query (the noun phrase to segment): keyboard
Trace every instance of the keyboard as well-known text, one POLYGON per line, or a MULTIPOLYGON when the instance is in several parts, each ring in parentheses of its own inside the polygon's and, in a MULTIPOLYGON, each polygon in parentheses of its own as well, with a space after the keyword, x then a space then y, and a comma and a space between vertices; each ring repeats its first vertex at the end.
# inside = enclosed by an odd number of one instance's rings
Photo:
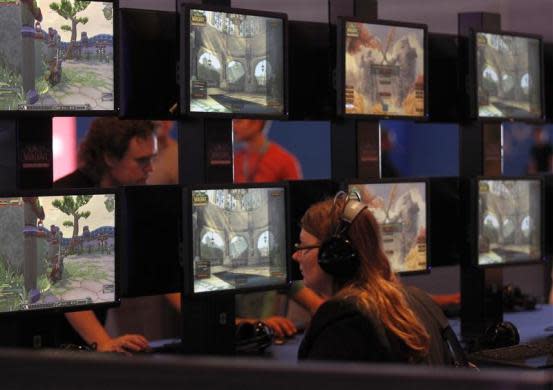
POLYGON ((513 366, 531 368, 540 368, 553 367, 553 336, 536 341, 513 346, 479 351, 469 355, 469 360, 478 363, 513 366))

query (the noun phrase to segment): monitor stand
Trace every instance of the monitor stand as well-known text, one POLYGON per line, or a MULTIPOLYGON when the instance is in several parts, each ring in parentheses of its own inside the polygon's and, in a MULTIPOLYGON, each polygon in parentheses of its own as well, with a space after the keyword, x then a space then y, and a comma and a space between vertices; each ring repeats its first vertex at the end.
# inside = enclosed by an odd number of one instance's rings
POLYGON ((183 333, 182 337, 183 347, 183 353, 188 354, 225 355, 233 355, 235 352, 235 294, 223 293, 225 294, 215 294, 208 296, 189 296, 183 297, 182 302, 183 333))

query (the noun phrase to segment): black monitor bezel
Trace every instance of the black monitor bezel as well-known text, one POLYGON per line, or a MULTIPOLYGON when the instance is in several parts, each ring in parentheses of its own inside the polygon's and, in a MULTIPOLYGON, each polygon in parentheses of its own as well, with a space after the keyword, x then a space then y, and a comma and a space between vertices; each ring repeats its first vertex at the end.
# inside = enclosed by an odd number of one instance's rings
POLYGON ((120 279, 122 247, 122 229, 120 229, 123 221, 122 202, 123 198, 121 190, 117 188, 102 188, 88 189, 81 188, 77 189, 62 189, 28 190, 14 191, 8 192, 4 191, 0 192, 0 198, 9 197, 24 197, 31 196, 35 197, 56 196, 62 196, 66 195, 70 196, 83 195, 100 195, 111 194, 115 195, 116 205, 114 212, 115 229, 114 264, 114 283, 115 287, 114 294, 114 300, 110 302, 95 303, 82 305, 53 307, 5 312, 0 312, 0 318, 7 318, 13 316, 31 316, 80 311, 87 310, 92 310, 116 307, 120 305, 120 279))
POLYGON ((289 190, 286 182, 273 182, 271 183, 248 183, 208 184, 196 185, 183 188, 183 204, 182 208, 183 212, 182 236, 183 242, 182 260, 183 276, 183 296, 205 297, 219 295, 233 295, 254 292, 289 288, 291 281, 291 252, 289 223, 290 219, 289 200, 289 190), (237 189, 240 188, 276 188, 283 189, 284 193, 284 214, 285 218, 283 228, 285 231, 285 246, 286 268, 285 280, 281 283, 252 287, 201 292, 194 292, 193 246, 192 227, 192 207, 191 196, 192 192, 197 190, 226 189, 237 189))
POLYGON ((469 241, 471 244, 470 255, 471 253, 471 263, 476 267, 480 269, 495 268, 526 265, 543 264, 546 257, 545 248, 545 204, 544 181, 542 177, 538 176, 479 176, 471 180, 470 203, 470 224, 472 225, 469 231, 469 241), (478 240, 479 232, 478 222, 479 218, 479 183, 482 181, 536 181, 540 183, 540 237, 540 244, 541 258, 519 261, 515 261, 506 263, 486 264, 479 264, 478 240))
MULTIPOLYGON (((123 50, 125 43, 123 39, 124 33, 124 24, 123 20, 132 16, 126 13, 131 13, 133 17, 138 13, 142 15, 155 16, 162 15, 167 16, 174 15, 174 12, 160 10, 136 8, 118 8, 118 33, 117 37, 118 55, 118 65, 116 71, 118 74, 118 102, 118 113, 120 118, 129 119, 164 120, 176 121, 178 117, 179 94, 180 88, 178 84, 177 75, 178 64, 176 62, 173 74, 175 83, 174 88, 176 94, 176 98, 174 111, 170 111, 173 107, 168 107, 166 114, 156 113, 152 115, 146 112, 142 113, 133 112, 128 110, 124 110, 124 105, 123 100, 126 93, 124 92, 125 76, 124 78, 125 70, 124 66, 125 58, 123 54, 123 50)), ((175 18, 175 49, 178 49, 179 44, 178 37, 178 14, 175 18)))
POLYGON ((545 98, 544 43, 541 35, 507 31, 500 31, 488 29, 471 29, 469 36, 469 51, 468 55, 469 63, 468 67, 469 71, 469 79, 473 82, 469 82, 470 108, 470 117, 483 122, 490 122, 494 123, 510 121, 511 122, 516 121, 530 123, 540 124, 545 122, 545 114, 546 110, 545 103, 545 98), (477 67, 477 34, 489 34, 501 36, 507 36, 538 40, 539 45, 540 86, 540 95, 541 115, 537 117, 510 117, 506 116, 498 117, 480 116, 479 112, 478 97, 479 73, 477 67))
POLYGON ((386 184, 418 183, 424 183, 425 187, 426 215, 426 246, 427 260, 425 269, 410 271, 403 271, 395 272, 397 275, 406 276, 426 274, 430 273, 432 268, 431 255, 431 248, 430 233, 431 225, 430 213, 431 203, 429 187, 429 179, 425 178, 415 177, 413 178, 406 177, 402 178, 391 178, 379 179, 375 178, 365 179, 361 179, 357 178, 348 180, 343 183, 343 187, 344 191, 349 192, 349 187, 352 185, 363 185, 386 184))
POLYGON ((91 0, 89 1, 100 3, 108 2, 113 4, 113 14, 112 18, 113 24, 113 92, 114 101, 113 99, 114 106, 113 110, 2 110, 0 107, 0 116, 5 119, 16 118, 58 117, 64 117, 68 116, 85 117, 110 116, 117 116, 119 112, 119 76, 118 72, 119 66, 119 51, 118 44, 119 18, 119 0, 91 0))
POLYGON ((288 118, 289 114, 289 98, 288 39, 289 35, 288 28, 288 16, 284 13, 271 12, 237 8, 199 4, 193 4, 182 2, 179 9, 180 17, 179 25, 180 39, 179 47, 180 55, 179 75, 180 83, 180 111, 181 115, 189 117, 210 118, 230 118, 235 119, 240 118, 253 119, 284 120, 288 118), (283 23, 283 114, 224 113, 190 111, 190 61, 188 53, 190 52, 190 10, 201 10, 226 13, 233 13, 272 18, 281 19, 283 23))
POLYGON ((371 19, 352 17, 344 17, 342 16, 338 18, 336 40, 337 38, 336 79, 336 88, 337 102, 336 107, 338 116, 346 118, 357 119, 401 120, 407 120, 421 122, 427 121, 429 118, 429 56, 428 25, 424 24, 403 22, 379 19, 371 19), (345 108, 345 63, 346 59, 345 52, 345 30, 347 22, 351 22, 385 26, 410 28, 423 30, 423 43, 424 57, 423 61, 424 75, 424 114, 420 116, 396 115, 366 114, 347 114, 345 108))

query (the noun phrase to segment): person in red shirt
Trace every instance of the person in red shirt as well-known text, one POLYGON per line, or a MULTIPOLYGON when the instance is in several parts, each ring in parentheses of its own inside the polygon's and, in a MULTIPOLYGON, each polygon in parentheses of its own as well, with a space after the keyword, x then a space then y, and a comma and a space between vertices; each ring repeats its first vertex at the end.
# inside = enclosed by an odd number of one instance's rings
POLYGON ((302 174, 300 165, 296 157, 281 146, 268 140, 266 134, 267 122, 263 120, 245 119, 233 120, 234 142, 240 146, 239 150, 235 152, 234 161, 234 182, 238 183, 253 182, 275 182, 285 180, 297 180, 302 178, 302 174))
MULTIPOLYGON (((234 183, 243 183, 276 182, 278 181, 303 179, 300 165, 296 157, 281 146, 268 140, 267 133, 269 123, 263 120, 247 119, 233 120, 234 142, 238 147, 234 154, 234 183)), ((271 292, 253 293, 237 296, 237 323, 246 322, 256 322, 260 319, 274 331, 277 337, 291 336, 298 331, 295 324, 287 318, 277 314, 278 299, 276 291, 271 292)), ((287 295, 312 315, 323 302, 323 298, 318 295, 301 283, 295 283, 287 295)))

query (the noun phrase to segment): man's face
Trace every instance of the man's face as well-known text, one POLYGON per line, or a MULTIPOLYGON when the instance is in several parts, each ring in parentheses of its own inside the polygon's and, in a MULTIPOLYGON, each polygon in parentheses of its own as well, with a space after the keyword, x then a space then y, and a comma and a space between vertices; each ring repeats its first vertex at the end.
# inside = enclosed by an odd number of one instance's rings
POLYGON ((119 160, 111 158, 105 158, 110 168, 109 173, 114 185, 141 185, 145 184, 153 169, 152 163, 158 152, 157 139, 154 134, 146 138, 133 137, 130 141, 126 152, 123 157, 119 160))
POLYGON ((258 134, 261 132, 265 124, 264 120, 244 119, 237 119, 233 120, 234 142, 247 142, 251 140, 258 134))

